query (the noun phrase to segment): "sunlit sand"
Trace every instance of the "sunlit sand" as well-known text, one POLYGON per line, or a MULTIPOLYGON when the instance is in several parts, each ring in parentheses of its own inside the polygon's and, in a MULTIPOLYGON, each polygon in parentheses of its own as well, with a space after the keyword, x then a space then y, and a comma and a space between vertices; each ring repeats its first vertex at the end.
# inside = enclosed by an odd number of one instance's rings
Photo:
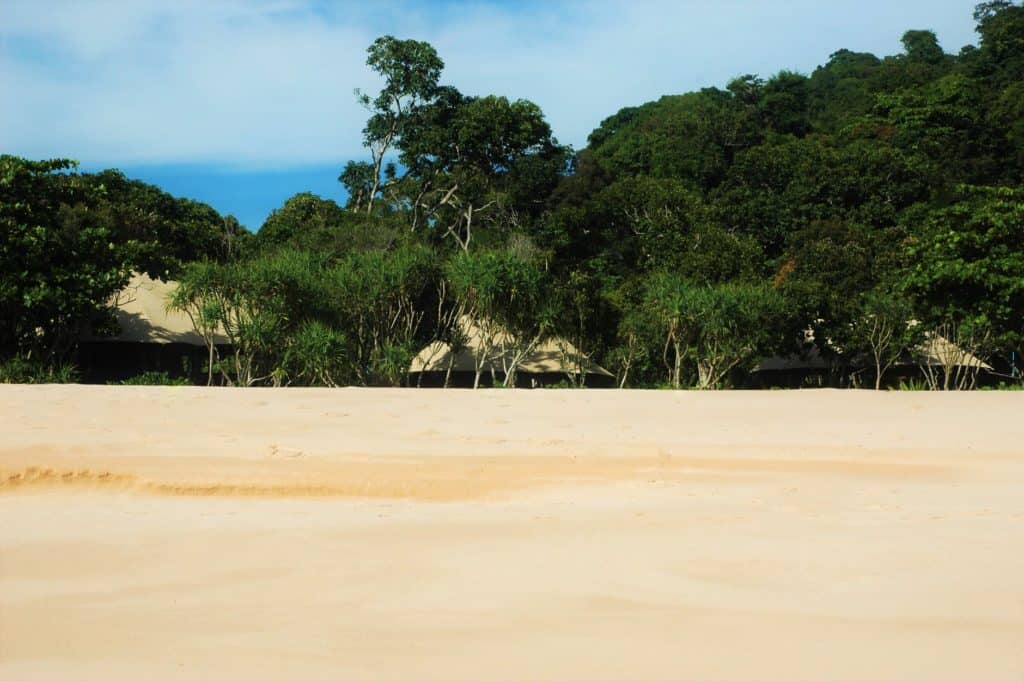
POLYGON ((361 679, 1024 679, 1024 393, 745 392, 332 390, 0 386, 0 679, 324 678, 361 679))

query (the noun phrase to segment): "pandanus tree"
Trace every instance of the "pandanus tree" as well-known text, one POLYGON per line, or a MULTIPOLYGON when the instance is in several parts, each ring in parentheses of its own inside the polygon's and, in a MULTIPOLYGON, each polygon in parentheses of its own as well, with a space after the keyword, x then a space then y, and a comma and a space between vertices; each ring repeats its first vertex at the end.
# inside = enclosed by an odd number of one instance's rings
POLYGON ((453 258, 448 265, 446 276, 451 285, 460 314, 474 331, 474 388, 478 387, 485 367, 490 366, 496 382, 497 364, 501 362, 504 386, 514 386, 518 370, 523 362, 552 332, 555 312, 549 279, 541 267, 512 253, 497 251, 483 251, 472 254, 462 253, 453 258))
POLYGON ((645 283, 643 312, 652 328, 660 333, 663 343, 661 355, 667 368, 670 386, 677 389, 683 387, 684 369, 691 368, 695 386, 701 389, 722 388, 733 369, 753 369, 758 359, 782 346, 791 325, 784 299, 778 291, 768 286, 731 283, 710 286, 696 285, 674 274, 660 272, 651 275, 645 283))

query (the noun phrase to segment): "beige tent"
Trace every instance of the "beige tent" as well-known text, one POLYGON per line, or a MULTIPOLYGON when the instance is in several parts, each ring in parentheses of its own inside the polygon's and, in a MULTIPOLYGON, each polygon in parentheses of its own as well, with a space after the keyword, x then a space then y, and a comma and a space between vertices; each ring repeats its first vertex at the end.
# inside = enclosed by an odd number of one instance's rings
POLYGON ((922 357, 932 367, 966 367, 974 369, 993 370, 993 366, 939 334, 931 333, 918 349, 922 357))
MULTIPOLYGON (((165 344, 178 343, 206 347, 202 336, 195 331, 191 318, 183 312, 167 309, 171 298, 178 285, 175 281, 167 282, 151 279, 148 275, 135 273, 128 285, 111 300, 120 331, 117 335, 105 337, 90 337, 85 340, 92 342, 120 342, 165 344)), ((216 344, 222 345, 230 342, 221 332, 214 335, 216 344)))
MULTIPOLYGON (((494 334, 490 351, 485 349, 486 335, 465 316, 458 321, 467 340, 464 348, 453 354, 448 343, 436 341, 422 349, 411 362, 409 369, 413 384, 435 385, 444 383, 444 378, 449 372, 452 385, 471 385, 479 360, 483 378, 488 381, 492 375, 502 380, 514 360, 512 350, 506 346, 508 335, 501 332, 494 334)), ((516 370, 519 385, 529 386, 555 383, 566 379, 569 374, 585 374, 586 384, 596 387, 610 385, 614 382, 614 376, 605 369, 589 361, 569 340, 553 338, 540 343, 520 361, 516 370)))
MULTIPOLYGON (((171 376, 188 378, 197 382, 204 382, 206 375, 202 369, 209 363, 209 354, 203 339, 195 330, 191 318, 182 312, 167 310, 170 299, 178 284, 154 280, 143 274, 135 274, 125 288, 115 296, 111 303, 120 331, 112 336, 85 336, 79 345, 79 363, 84 379, 89 382, 103 382, 123 380, 148 372, 165 372, 171 376)), ((216 345, 228 345, 228 338, 220 332, 214 335, 216 345)))
MULTIPOLYGON (((982 359, 937 333, 928 333, 922 343, 906 358, 893 367, 896 373, 917 367, 927 372, 928 370, 963 369, 992 371, 992 367, 982 359)), ((791 355, 784 357, 773 357, 762 360, 753 372, 766 375, 775 374, 781 375, 790 374, 798 378, 811 374, 818 374, 827 370, 827 364, 814 343, 814 330, 808 329, 805 333, 805 342, 811 345, 809 352, 804 356, 791 355)))

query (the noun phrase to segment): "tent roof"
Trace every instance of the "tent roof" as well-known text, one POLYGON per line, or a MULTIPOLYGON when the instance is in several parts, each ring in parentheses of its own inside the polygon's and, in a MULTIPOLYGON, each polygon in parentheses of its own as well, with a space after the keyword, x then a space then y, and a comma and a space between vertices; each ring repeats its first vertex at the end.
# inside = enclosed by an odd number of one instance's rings
MULTIPOLYGON (((205 346, 203 338, 196 332, 190 317, 182 312, 167 309, 171 296, 178 286, 177 282, 167 282, 151 279, 148 275, 135 273, 122 291, 116 295, 111 303, 121 332, 113 336, 86 338, 91 342, 126 342, 168 344, 181 343, 199 346, 205 346)), ((229 339, 219 332, 215 338, 217 344, 229 344, 229 339)))
MULTIPOLYGON (((929 333, 921 345, 916 348, 916 359, 905 359, 897 364, 903 366, 925 364, 932 367, 953 366, 964 366, 992 370, 989 364, 941 335, 934 333, 929 333)), ((812 346, 806 356, 802 357, 795 355, 784 357, 774 357, 763 359, 754 371, 769 371, 792 370, 825 369, 827 365, 816 346, 812 346)), ((814 342, 814 332, 809 330, 805 334, 805 341, 814 342)))
POLYGON ((988 370, 994 369, 988 363, 939 334, 930 333, 919 349, 924 355, 932 366, 963 366, 988 370))
MULTIPOLYGON (((458 321, 467 339, 466 346, 452 357, 451 348, 447 343, 436 341, 423 348, 412 361, 409 368, 410 373, 447 371, 450 363, 453 372, 475 372, 475 358, 480 351, 482 336, 480 329, 464 316, 458 321)), ((562 338, 553 338, 539 344, 520 364, 517 370, 520 374, 539 373, 559 373, 577 370, 577 360, 582 357, 586 373, 611 377, 611 373, 582 356, 572 343, 562 338)), ((483 365, 483 372, 504 372, 504 367, 511 359, 511 352, 502 353, 498 346, 483 365)), ((505 334, 499 334, 499 339, 505 334)))

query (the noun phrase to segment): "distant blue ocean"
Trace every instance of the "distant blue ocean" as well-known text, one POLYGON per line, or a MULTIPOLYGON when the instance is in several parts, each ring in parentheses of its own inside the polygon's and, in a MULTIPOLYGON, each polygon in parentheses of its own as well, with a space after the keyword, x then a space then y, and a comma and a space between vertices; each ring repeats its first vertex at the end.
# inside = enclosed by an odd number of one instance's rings
MULTIPOLYGON (((193 199, 209 204, 222 214, 232 214, 246 227, 252 231, 257 231, 271 211, 279 207, 290 197, 301 192, 311 192, 324 198, 333 199, 343 206, 348 194, 337 180, 345 161, 340 159, 336 164, 324 164, 286 168, 249 170, 225 165, 197 164, 135 165, 118 166, 128 177, 152 184, 175 196, 193 199)), ((81 171, 94 172, 107 167, 82 163, 81 171)))

